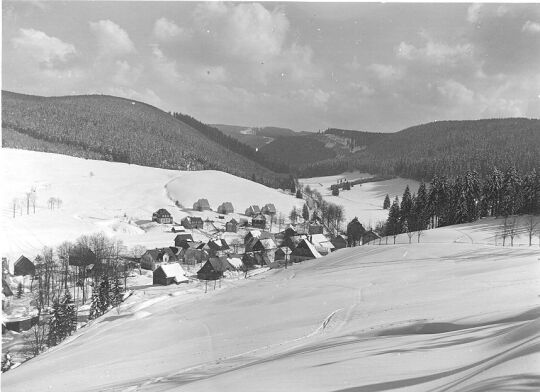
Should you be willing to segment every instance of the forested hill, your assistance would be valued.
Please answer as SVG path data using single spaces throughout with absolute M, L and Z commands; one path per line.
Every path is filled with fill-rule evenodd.
M 241 153 L 241 146 L 227 144 L 230 140 L 224 135 L 210 134 L 202 132 L 178 118 L 147 104 L 127 99 L 101 95 L 54 97 L 39 97 L 2 91 L 2 142 L 4 147 L 8 147 L 58 153 L 80 157 L 116 161 L 155 167 L 186 170 L 215 169 L 258 181 L 271 186 L 287 186 L 283 182 L 289 176 L 277 173 Z
M 436 174 L 452 177 L 470 170 L 475 170 L 482 176 L 489 172 L 495 166 L 502 169 L 512 166 L 522 173 L 540 168 L 540 119 L 510 118 L 467 121 L 440 121 L 416 126 L 382 137 L 370 136 L 366 148 L 349 156 L 328 159 L 302 166 L 297 170 L 301 176 L 311 176 L 337 173 L 354 169 L 385 175 L 394 175 L 421 180 L 429 180 Z M 359 133 L 358 139 L 367 137 Z

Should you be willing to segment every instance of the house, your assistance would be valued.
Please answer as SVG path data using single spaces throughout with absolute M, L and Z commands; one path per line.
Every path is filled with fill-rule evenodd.
M 172 263 L 170 264 L 162 264 L 157 267 L 153 272 L 153 285 L 168 285 L 174 283 L 178 284 L 181 283 L 186 283 L 190 280 L 185 276 L 185 272 L 182 268 L 178 263 Z
M 234 208 L 231 202 L 224 202 L 218 207 L 217 212 L 220 214 L 227 214 L 232 213 L 234 212 Z
M 256 205 L 252 205 L 246 209 L 245 214 L 247 216 L 254 216 L 261 213 L 260 207 Z
M 339 249 L 346 248 L 348 243 L 347 241 L 347 237 L 344 235 L 339 235 L 335 237 L 331 240 L 331 241 L 335 248 L 335 249 Z
M 284 238 L 288 237 L 292 237 L 298 235 L 298 233 L 292 226 L 288 226 L 282 233 Z
M 229 264 L 222 261 L 224 260 L 217 257 L 210 257 L 197 273 L 198 279 L 203 280 L 215 280 L 220 279 L 223 275 L 223 273 L 231 268 Z
M 266 228 L 266 219 L 264 215 L 260 214 L 256 214 L 256 215 L 252 217 L 252 226 L 257 228 L 264 229 Z
M 277 266 L 278 265 L 274 265 L 274 261 L 270 254 L 264 253 L 254 253 L 255 262 L 256 264 L 264 267 L 265 266 L 272 268 Z
M 316 234 L 309 236 L 309 240 L 322 255 L 325 255 L 335 250 L 335 248 L 331 241 L 325 236 L 322 234 Z
M 292 252 L 290 258 L 291 262 L 300 262 L 306 260 L 323 257 L 315 248 L 313 244 L 306 239 L 303 239 L 298 245 Z
M 27 258 L 23 255 L 22 255 L 15 261 L 14 268 L 14 276 L 16 276 L 35 275 L 35 267 L 34 263 Z
M 273 215 L 275 215 L 277 212 L 275 207 L 274 204 L 270 203 L 267 203 L 261 210 L 262 214 Z
M 215 240 L 211 240 L 205 245 L 203 249 L 206 250 L 211 257 L 224 255 L 226 251 L 230 250 L 230 248 L 227 243 L 224 239 L 219 239 Z
M 191 234 L 187 233 L 183 233 L 177 235 L 174 240 L 175 246 L 184 248 L 185 250 L 188 246 L 188 242 L 193 242 L 193 238 Z
M 252 269 L 257 264 L 257 260 L 255 258 L 254 253 L 244 253 L 242 257 L 242 261 L 246 269 Z
M 210 210 L 211 210 L 210 204 L 209 203 L 207 199 L 200 199 L 194 203 L 193 206 L 193 210 L 199 211 Z
M 234 218 L 227 222 L 226 221 L 225 227 L 225 231 L 228 232 L 237 232 L 238 224 L 238 223 Z
M 172 232 L 177 233 L 181 233 L 186 231 L 185 227 L 177 225 L 176 225 L 171 228 L 171 229 Z
M 274 254 L 274 258 L 276 261 L 281 260 L 283 260 L 288 261 L 289 257 L 292 252 L 293 251 L 289 248 L 285 246 L 277 248 Z
M 307 239 L 307 235 L 300 234 L 299 235 L 288 237 L 285 238 L 282 244 L 282 246 L 286 246 L 293 250 L 298 246 L 302 240 Z
M 70 250 L 69 257 L 69 265 L 74 266 L 79 266 L 77 267 L 85 266 L 94 265 L 98 263 L 97 257 L 91 249 L 86 246 L 82 245 L 76 245 Z
M 252 238 L 245 246 L 245 252 L 257 252 L 268 253 L 273 250 L 277 248 L 277 247 L 273 239 L 269 238 Z
M 171 214 L 165 209 L 162 208 L 153 213 L 152 217 L 152 221 L 154 221 L 160 224 L 171 224 L 173 223 L 173 219 Z
M 204 222 L 201 217 L 196 217 L 188 216 L 181 220 L 181 225 L 187 229 L 204 229 Z
M 227 260 L 231 267 L 236 271 L 244 271 L 245 269 L 245 267 L 240 257 L 228 257 Z
M 366 244 L 372 241 L 373 241 L 377 240 L 381 238 L 379 235 L 372 230 L 369 230 L 364 233 L 362 237 L 362 244 Z
M 142 269 L 151 270 L 155 270 L 157 266 L 163 263 L 173 262 L 177 261 L 177 257 L 175 251 L 168 247 L 163 248 L 158 248 L 146 251 L 141 257 L 140 261 L 140 265 Z

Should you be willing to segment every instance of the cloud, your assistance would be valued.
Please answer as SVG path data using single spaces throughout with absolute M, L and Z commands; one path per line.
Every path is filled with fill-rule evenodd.
M 418 48 L 413 45 L 403 42 L 400 43 L 397 49 L 397 57 L 408 60 L 419 60 L 424 61 L 438 65 L 455 65 L 463 59 L 469 59 L 473 57 L 474 51 L 474 47 L 472 44 L 468 43 L 453 45 L 433 41 L 431 38 L 427 38 L 427 41 L 424 47 Z
M 89 22 L 91 30 L 97 39 L 100 53 L 102 55 L 115 56 L 119 56 L 135 52 L 135 47 L 129 36 L 125 30 L 115 23 L 109 20 L 101 20 L 97 22 Z
M 379 64 L 371 64 L 366 68 L 371 72 L 381 81 L 393 81 L 401 78 L 402 74 L 401 70 L 397 69 L 397 68 L 391 65 Z
M 224 67 L 220 66 L 206 66 L 199 69 L 198 76 L 200 79 L 206 82 L 217 83 L 222 83 L 228 80 L 227 72 Z
M 75 54 L 77 52 L 73 44 L 66 43 L 55 37 L 51 37 L 44 33 L 44 32 L 32 29 L 25 29 L 21 28 L 18 35 L 10 40 L 14 49 L 27 53 L 28 55 L 39 63 L 51 67 L 53 66 L 55 62 L 65 62 L 70 56 Z
M 172 41 L 181 37 L 186 34 L 184 30 L 173 22 L 163 17 L 155 21 L 153 32 L 154 36 L 159 40 L 164 42 L 168 41 Z
M 437 90 L 448 102 L 452 102 L 454 105 L 469 104 L 473 103 L 474 99 L 474 92 L 462 84 L 454 80 L 450 79 L 442 82 L 437 86 Z
M 467 21 L 471 23 L 475 23 L 479 21 L 480 17 L 480 13 L 482 8 L 482 4 L 480 3 L 475 3 L 471 5 L 470 5 L 467 10 L 467 18 L 466 16 Z
M 527 20 L 523 26 L 522 29 L 523 32 L 531 33 L 536 34 L 540 33 L 540 23 L 529 21 L 531 20 Z
M 115 63 L 116 70 L 114 74 L 112 79 L 115 84 L 127 86 L 132 85 L 137 82 L 142 72 L 142 66 L 134 67 L 130 65 L 127 61 L 123 60 L 117 60 Z

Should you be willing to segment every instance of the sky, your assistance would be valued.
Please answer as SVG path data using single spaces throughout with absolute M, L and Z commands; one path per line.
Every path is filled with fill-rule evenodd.
M 16 92 L 48 96 L 83 94 L 108 94 L 143 101 L 165 110 L 188 114 L 204 122 L 251 126 L 279 126 L 301 131 L 317 131 L 332 127 L 367 131 L 392 132 L 429 121 L 509 117 L 540 117 L 540 4 L 297 3 L 289 2 L 250 3 L 170 2 L 16 2 L 2 1 L 2 89 Z

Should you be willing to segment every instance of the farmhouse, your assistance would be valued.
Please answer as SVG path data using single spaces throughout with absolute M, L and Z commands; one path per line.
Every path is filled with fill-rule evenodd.
M 252 217 L 252 226 L 257 228 L 264 229 L 266 228 L 266 219 L 264 215 L 260 214 L 256 214 L 256 215 Z
M 305 239 L 304 238 L 292 252 L 290 259 L 293 262 L 300 262 L 306 260 L 323 257 L 315 248 L 312 243 Z
M 167 248 L 159 248 L 148 250 L 141 256 L 140 263 L 142 269 L 151 270 L 153 271 L 159 264 L 177 261 L 176 253 L 170 248 L 166 247 Z
M 187 229 L 201 229 L 201 231 L 204 227 L 204 222 L 201 217 L 196 217 L 188 216 L 181 220 L 181 225 Z
M 238 224 L 238 223 L 234 218 L 225 223 L 225 231 L 228 232 L 237 232 Z
M 207 199 L 200 199 L 194 203 L 193 206 L 193 210 L 202 211 L 207 210 L 211 210 L 210 204 L 209 203 Z
M 234 212 L 234 208 L 231 202 L 224 202 L 218 207 L 217 212 L 220 214 L 227 214 L 232 213 Z
M 153 273 L 153 285 L 168 285 L 174 283 L 178 284 L 180 283 L 189 282 L 189 279 L 185 276 L 185 272 L 182 268 L 178 263 L 173 263 L 169 264 L 162 264 L 155 269 Z
M 245 215 L 250 216 L 254 216 L 261 213 L 260 207 L 256 205 L 252 205 L 246 209 L 245 214 Z
M 165 209 L 162 208 L 153 213 L 152 217 L 152 221 L 154 221 L 161 224 L 171 224 L 173 223 L 173 219 L 171 214 Z
M 339 249 L 346 248 L 347 246 L 347 237 L 344 235 L 338 235 L 331 240 L 331 241 L 335 248 L 335 249 Z
M 188 246 L 188 242 L 193 242 L 193 238 L 191 234 L 187 233 L 183 233 L 177 235 L 174 240 L 175 246 L 184 248 L 185 250 Z
M 206 250 L 211 257 L 216 256 L 222 256 L 227 250 L 231 250 L 227 243 L 224 239 L 218 239 L 216 240 L 211 240 L 205 245 L 203 249 Z
M 271 215 L 275 215 L 277 211 L 276 212 L 276 207 L 271 203 L 267 203 L 261 210 L 261 212 L 264 214 Z
M 14 268 L 14 275 L 16 276 L 35 275 L 35 267 L 34 263 L 27 258 L 23 255 L 22 255 L 15 261 Z

